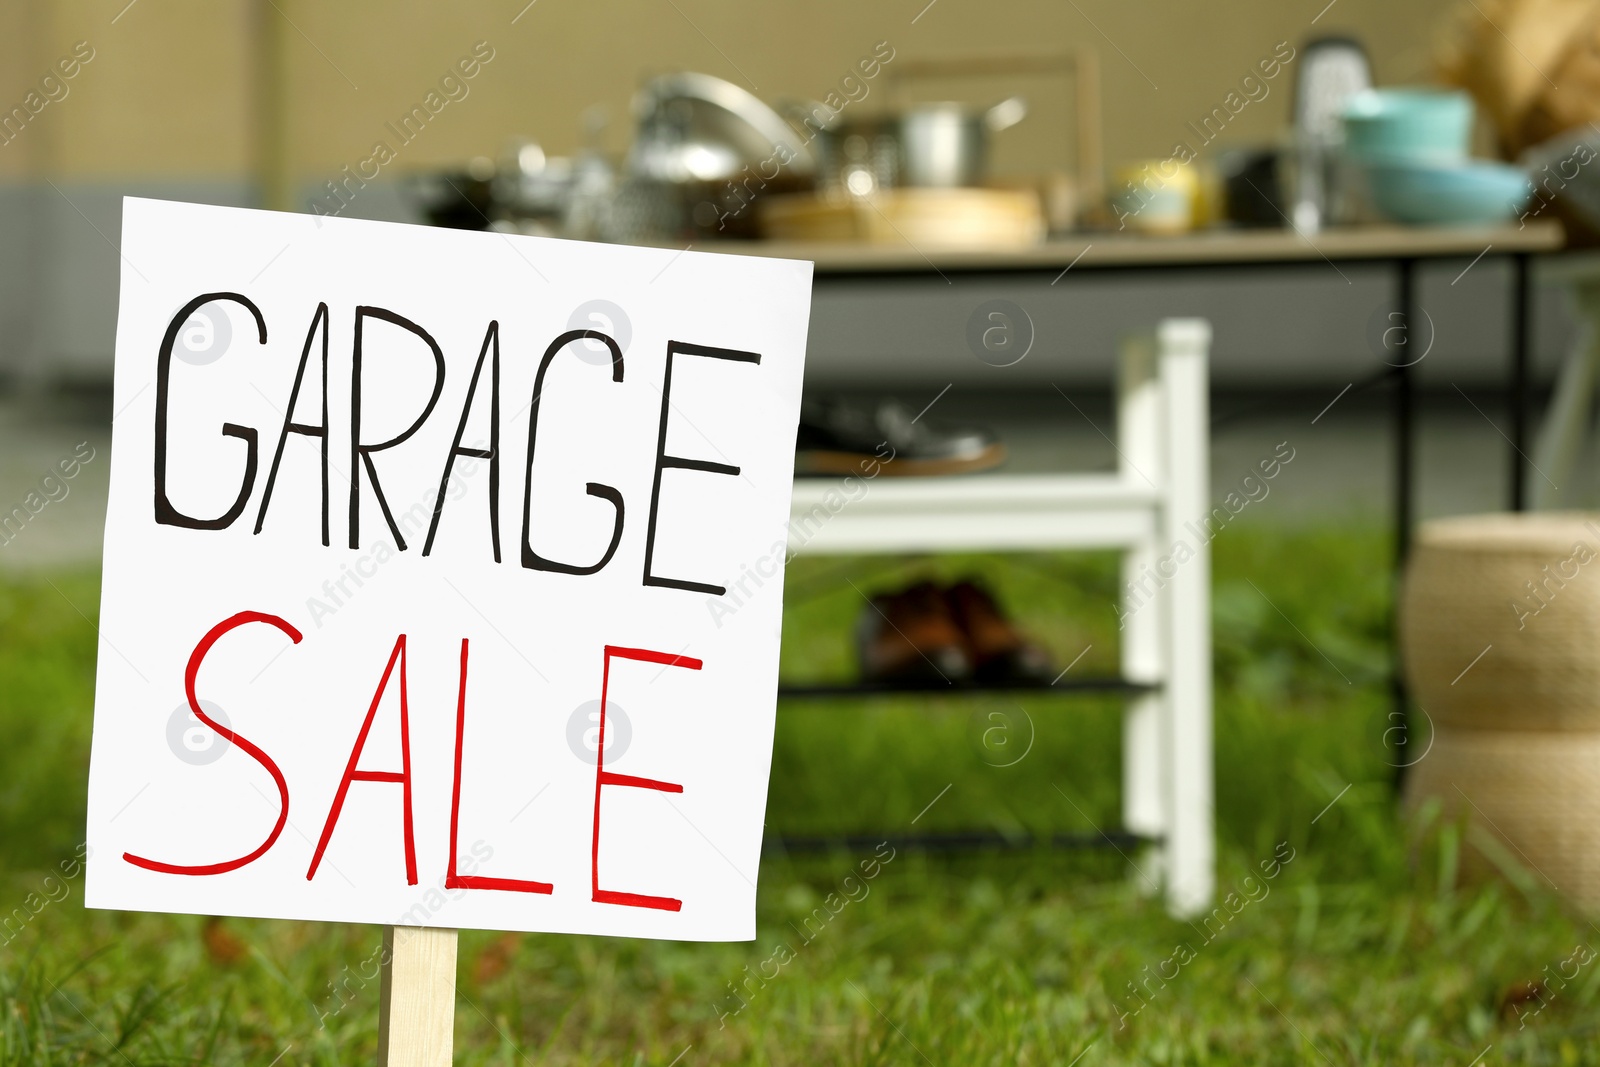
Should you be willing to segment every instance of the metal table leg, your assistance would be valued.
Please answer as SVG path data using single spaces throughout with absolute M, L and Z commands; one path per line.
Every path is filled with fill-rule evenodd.
M 1527 400 L 1530 354 L 1530 313 L 1529 257 L 1525 252 L 1512 256 L 1513 279 L 1512 284 L 1511 325 L 1512 331 L 1509 399 L 1510 413 L 1511 464 L 1509 509 L 1514 512 L 1526 509 L 1526 474 Z
M 1415 516 L 1414 485 L 1414 386 L 1411 369 L 1418 357 L 1412 355 L 1411 343 L 1415 340 L 1411 332 L 1414 316 L 1415 260 L 1402 259 L 1397 262 L 1395 299 L 1407 343 L 1404 353 L 1395 363 L 1394 432 L 1395 457 L 1394 510 L 1394 574 L 1398 593 L 1398 579 L 1407 559 Z M 1396 767 L 1395 783 L 1398 789 L 1403 780 L 1407 763 L 1408 719 L 1407 696 L 1398 656 L 1398 636 L 1396 632 L 1391 643 L 1396 650 L 1391 679 L 1391 729 L 1384 734 L 1396 738 L 1392 762 Z
M 1394 404 L 1395 438 L 1394 558 L 1397 569 L 1403 566 L 1408 555 L 1412 528 L 1415 520 L 1414 483 L 1414 409 L 1415 401 L 1411 368 L 1417 358 L 1412 353 L 1413 336 L 1415 260 L 1404 259 L 1397 262 L 1395 305 L 1400 314 L 1407 344 L 1394 363 L 1396 391 Z

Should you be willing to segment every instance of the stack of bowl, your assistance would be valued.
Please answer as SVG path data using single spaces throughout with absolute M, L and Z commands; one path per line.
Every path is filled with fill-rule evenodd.
M 1407 745 L 1406 805 L 1413 811 L 1435 798 L 1450 818 L 1464 818 L 1479 829 L 1468 840 L 1500 844 L 1463 850 L 1463 871 L 1470 875 L 1516 864 L 1588 909 L 1600 911 L 1600 514 L 1550 513 L 1459 517 L 1424 524 L 1407 567 L 1399 611 L 1402 660 L 1415 711 Z
M 1415 224 L 1484 224 L 1505 221 L 1520 214 L 1528 199 L 1529 185 L 1525 171 L 1506 164 L 1468 158 L 1474 114 L 1473 100 L 1466 92 L 1425 88 L 1370 89 L 1351 96 L 1343 111 L 1344 154 L 1364 176 L 1367 195 L 1376 210 L 1393 221 Z

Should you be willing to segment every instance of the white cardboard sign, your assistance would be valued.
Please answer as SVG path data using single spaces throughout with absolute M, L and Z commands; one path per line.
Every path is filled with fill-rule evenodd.
M 125 200 L 111 477 L 89 796 L 87 904 L 104 908 L 706 940 L 750 939 L 774 724 L 782 577 L 811 275 L 810 263 L 602 245 L 132 199 Z

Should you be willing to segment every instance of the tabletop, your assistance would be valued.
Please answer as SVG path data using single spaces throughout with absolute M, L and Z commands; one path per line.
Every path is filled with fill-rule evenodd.
M 937 248 L 906 243 L 874 245 L 839 242 L 721 242 L 699 246 L 701 250 L 814 261 L 817 274 L 916 273 L 952 271 L 1042 271 L 1067 269 L 1146 268 L 1271 264 L 1294 262 L 1429 259 L 1479 255 L 1552 252 L 1563 248 L 1564 234 L 1559 222 L 1544 220 L 1521 225 L 1458 227 L 1369 226 L 1331 229 L 1305 235 L 1286 229 L 1230 230 L 1170 236 L 1150 236 L 1115 233 L 1070 235 L 1027 246 L 1003 248 Z

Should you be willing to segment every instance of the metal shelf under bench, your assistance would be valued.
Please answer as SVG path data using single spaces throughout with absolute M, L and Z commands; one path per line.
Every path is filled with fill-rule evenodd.
M 1025 687 L 1027 692 L 1119 691 L 1129 693 L 1123 724 L 1123 828 L 1090 834 L 1111 843 L 1149 843 L 1144 873 L 1160 878 L 1170 912 L 1185 917 L 1209 908 L 1215 887 L 1209 546 L 1201 536 L 1209 515 L 1208 357 L 1211 327 L 1202 319 L 1170 319 L 1124 343 L 1119 355 L 1116 391 L 1118 470 L 1112 474 L 977 475 L 965 477 L 856 479 L 864 488 L 847 494 L 831 479 L 799 479 L 792 499 L 788 546 L 793 554 L 929 553 L 947 551 L 1118 550 L 1122 557 L 1121 678 L 1076 680 L 1072 686 Z M 780 697 L 795 698 L 983 693 L 984 686 L 905 687 L 825 683 L 781 688 Z M 924 836 L 951 839 L 955 847 L 1003 846 L 1009 839 L 988 830 Z M 816 838 L 819 849 L 847 838 Z M 801 838 L 779 845 L 803 851 Z M 1051 836 L 1084 841 L 1083 834 Z

